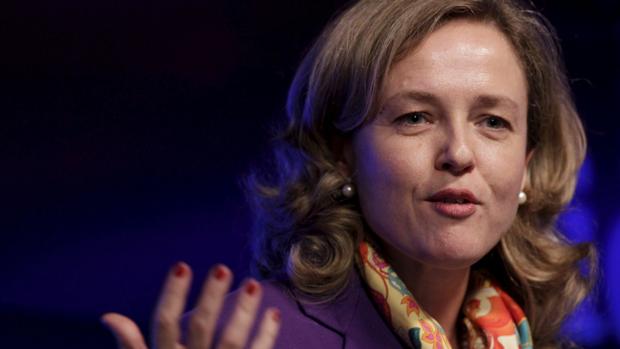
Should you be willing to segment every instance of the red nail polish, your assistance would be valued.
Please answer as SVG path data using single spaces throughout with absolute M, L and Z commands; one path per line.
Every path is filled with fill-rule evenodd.
M 276 322 L 280 322 L 281 319 L 281 315 L 279 310 L 277 309 L 273 309 L 272 315 L 272 319 Z
M 258 287 L 255 281 L 251 280 L 247 282 L 245 288 L 245 292 L 250 295 L 252 295 L 256 293 Z
M 174 273 L 174 275 L 177 277 L 181 277 L 185 275 L 187 270 L 185 266 L 185 265 L 180 262 L 175 266 Z
M 214 276 L 217 280 L 221 281 L 225 278 L 227 273 L 223 267 L 218 265 L 218 267 L 217 265 L 214 272 Z

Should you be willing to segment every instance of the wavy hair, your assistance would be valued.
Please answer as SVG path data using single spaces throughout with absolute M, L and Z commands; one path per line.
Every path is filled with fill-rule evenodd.
M 596 249 L 590 243 L 571 244 L 555 227 L 557 217 L 573 196 L 579 169 L 585 156 L 586 142 L 583 128 L 572 99 L 556 34 L 546 19 L 529 4 L 511 0 L 362 0 L 352 4 L 329 23 L 303 59 L 290 88 L 287 105 L 287 123 L 280 128 L 274 144 L 275 160 L 268 172 L 250 174 L 246 182 L 249 197 L 255 211 L 254 271 L 260 276 L 285 280 L 304 293 L 325 300 L 335 297 L 344 287 L 355 265 L 357 245 L 372 235 L 355 200 L 342 200 L 341 187 L 349 181 L 338 169 L 339 147 L 356 130 L 377 113 L 379 95 L 385 78 L 392 65 L 446 21 L 462 18 L 491 23 L 501 30 L 512 44 L 522 64 L 528 82 L 528 149 L 535 149 L 529 165 L 526 187 L 528 202 L 520 206 L 514 222 L 496 247 L 475 265 L 474 269 L 491 273 L 524 308 L 529 319 L 537 348 L 556 347 L 561 343 L 558 334 L 562 322 L 585 297 L 592 287 L 597 265 Z

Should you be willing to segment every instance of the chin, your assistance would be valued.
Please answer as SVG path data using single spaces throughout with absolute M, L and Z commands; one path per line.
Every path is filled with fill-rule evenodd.
M 437 258 L 424 260 L 423 263 L 434 268 L 448 270 L 456 270 L 465 269 L 469 268 L 482 258 L 482 256 L 474 258 L 467 256 L 449 256 L 451 257 Z
M 492 247 L 486 248 L 481 248 L 479 246 L 468 248 L 466 244 L 461 244 L 452 248 L 448 247 L 444 248 L 440 251 L 426 251 L 419 260 L 424 264 L 436 268 L 450 270 L 466 269 L 472 266 L 486 255 L 490 251 Z

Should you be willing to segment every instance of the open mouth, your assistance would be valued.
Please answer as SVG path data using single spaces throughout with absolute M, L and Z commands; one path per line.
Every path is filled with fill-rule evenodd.
M 444 189 L 437 192 L 428 198 L 427 200 L 433 202 L 439 202 L 451 204 L 480 204 L 480 202 L 477 198 L 471 191 L 464 189 Z
M 464 219 L 474 214 L 481 203 L 473 193 L 468 190 L 462 189 L 444 189 L 434 194 L 426 200 L 431 203 L 434 210 L 441 215 L 447 217 L 454 219 Z
M 438 202 L 448 203 L 453 204 L 467 204 L 472 202 L 468 200 L 460 198 L 446 198 L 439 201 Z

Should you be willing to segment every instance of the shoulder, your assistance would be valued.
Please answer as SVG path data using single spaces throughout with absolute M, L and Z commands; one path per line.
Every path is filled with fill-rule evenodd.
M 326 326 L 315 317 L 308 313 L 309 306 L 293 289 L 281 282 L 270 280 L 260 282 L 263 292 L 263 296 L 259 312 L 259 318 L 266 309 L 271 307 L 275 307 L 279 309 L 281 316 L 281 326 L 276 343 L 275 348 L 316 348 L 320 347 L 331 348 L 340 348 L 342 345 L 342 336 L 332 328 Z M 234 305 L 237 291 L 230 295 L 226 305 L 229 312 Z M 256 323 L 252 332 L 252 337 L 256 332 L 258 325 Z M 332 308 L 328 304 L 327 307 Z
M 259 321 L 266 309 L 274 307 L 279 309 L 281 317 L 281 327 L 276 342 L 275 348 L 316 348 L 322 346 L 328 348 L 337 348 L 341 347 L 342 338 L 338 333 L 326 327 L 307 314 L 299 299 L 291 289 L 283 283 L 272 280 L 260 281 L 262 292 L 262 300 L 258 312 L 257 319 L 251 331 L 250 338 L 254 338 L 258 329 Z M 217 324 L 214 344 L 217 342 L 235 308 L 237 297 L 241 291 L 239 290 L 229 293 L 222 308 L 221 314 Z M 184 314 L 182 321 L 183 334 L 186 334 L 187 324 L 192 312 Z
M 318 303 L 310 301 L 287 285 L 281 282 L 270 280 L 260 282 L 263 294 L 262 300 L 257 318 L 260 319 L 267 308 L 274 307 L 280 309 L 281 319 L 281 326 L 275 345 L 275 349 L 294 348 L 298 349 L 315 348 L 323 348 L 327 349 L 336 348 L 356 349 L 381 348 L 400 348 L 401 345 L 389 326 L 375 308 L 360 279 L 356 273 L 352 273 L 349 283 L 343 292 L 336 298 L 328 302 Z M 224 329 L 235 307 L 237 297 L 241 291 L 237 290 L 229 294 L 226 299 L 217 326 L 215 338 L 215 343 Z M 254 323 L 250 339 L 257 333 L 258 323 Z M 186 327 L 190 313 L 184 316 L 183 327 Z

